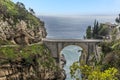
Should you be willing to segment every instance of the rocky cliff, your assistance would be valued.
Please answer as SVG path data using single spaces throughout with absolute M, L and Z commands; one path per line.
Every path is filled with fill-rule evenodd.
M 38 18 L 36 17 L 34 12 L 33 9 L 27 10 L 24 5 L 23 3 L 18 2 L 15 4 L 9 0 L 0 0 L 0 39 L 3 40 L 12 42 L 14 44 L 30 44 L 40 42 L 42 38 L 46 37 L 47 34 L 44 26 L 44 22 L 43 22 Z
M 12 42 L 14 44 L 20 44 L 18 45 L 23 44 L 30 44 L 40 42 L 42 38 L 46 37 L 46 32 L 44 27 L 42 26 L 40 26 L 36 28 L 31 28 L 33 29 L 29 28 L 28 29 L 27 23 L 23 20 L 19 21 L 16 25 L 11 25 L 6 21 L 1 20 L 0 23 L 0 38 L 1 40 L 5 40 L 6 42 L 6 40 Z M 44 23 L 40 23 L 43 25 L 44 25 Z
M 58 70 L 60 71 L 56 64 L 56 63 L 50 54 L 49 50 L 41 43 L 41 39 L 46 37 L 47 34 L 44 26 L 44 22 L 35 16 L 35 12 L 31 8 L 28 10 L 26 9 L 24 4 L 20 2 L 18 2 L 15 4 L 9 0 L 0 0 L 0 80 L 64 80 L 60 78 L 61 74 Z M 34 44 L 35 43 L 37 44 Z

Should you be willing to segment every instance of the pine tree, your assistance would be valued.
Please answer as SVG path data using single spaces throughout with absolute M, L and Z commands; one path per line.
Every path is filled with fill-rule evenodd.
M 87 39 L 93 38 L 92 37 L 92 31 L 91 26 L 88 26 L 87 30 L 86 31 L 86 35 Z
M 98 37 L 99 25 L 98 21 L 96 20 L 94 21 L 93 34 L 93 38 L 97 39 Z

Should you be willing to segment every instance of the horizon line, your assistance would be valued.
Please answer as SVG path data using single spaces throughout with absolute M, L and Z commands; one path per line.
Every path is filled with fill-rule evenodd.
M 42 16 L 55 17 L 71 17 L 69 16 L 73 17 L 86 16 L 116 16 L 117 18 L 118 14 L 84 14 L 86 15 L 80 14 L 77 15 L 73 14 L 67 14 L 69 15 L 65 14 L 61 14 L 55 15 L 57 14 L 53 15 L 55 14 L 36 14 L 36 16 L 40 17 L 38 16 Z

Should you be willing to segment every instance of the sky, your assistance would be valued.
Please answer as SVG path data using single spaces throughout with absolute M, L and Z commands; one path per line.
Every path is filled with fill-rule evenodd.
M 34 9 L 34 10 L 36 13 L 36 15 L 116 15 L 120 13 L 120 0 L 11 0 L 16 3 L 17 2 L 19 1 L 20 2 L 24 3 L 27 9 L 30 7 L 30 8 Z

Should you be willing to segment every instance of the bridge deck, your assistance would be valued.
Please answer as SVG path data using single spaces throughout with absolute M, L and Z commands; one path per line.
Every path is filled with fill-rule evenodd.
M 45 42 L 103 42 L 103 40 L 95 39 L 54 39 L 46 38 L 41 39 Z

